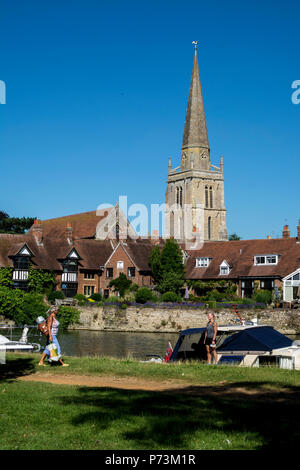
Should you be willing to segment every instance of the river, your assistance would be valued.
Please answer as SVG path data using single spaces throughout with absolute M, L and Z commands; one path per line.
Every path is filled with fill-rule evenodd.
M 164 356 L 168 346 L 168 341 L 174 347 L 178 337 L 178 333 L 141 333 L 119 332 L 111 332 L 80 330 L 60 332 L 58 338 L 64 355 L 69 356 L 108 356 L 118 358 L 125 358 L 130 357 L 138 359 L 146 359 L 146 354 L 156 354 Z

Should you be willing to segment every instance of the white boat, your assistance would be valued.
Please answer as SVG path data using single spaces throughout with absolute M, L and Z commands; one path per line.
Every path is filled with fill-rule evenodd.
M 28 337 L 29 327 L 25 325 L 22 331 L 22 334 L 19 340 L 14 340 L 10 339 L 3 335 L 0 335 L 0 352 L 31 352 L 35 351 L 36 352 L 40 351 L 41 347 L 40 343 L 30 342 L 28 341 Z M 11 333 L 14 328 L 19 329 L 16 327 L 12 327 L 2 326 L 2 329 L 9 329 Z

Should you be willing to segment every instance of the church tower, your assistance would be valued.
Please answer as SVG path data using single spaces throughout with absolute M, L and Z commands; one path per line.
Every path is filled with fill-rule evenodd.
M 228 239 L 228 234 L 226 226 L 226 212 L 224 198 L 224 186 L 223 159 L 221 155 L 219 168 L 211 164 L 210 151 L 199 70 L 197 54 L 197 43 L 195 43 L 195 52 L 192 75 L 185 122 L 181 153 L 181 165 L 173 169 L 169 158 L 167 187 L 166 194 L 166 211 L 165 226 L 169 225 L 169 234 L 182 242 L 186 241 L 185 221 L 186 213 L 184 209 L 188 204 L 191 210 L 192 231 L 199 231 L 199 225 L 196 221 L 196 208 L 201 208 L 201 233 L 204 241 L 223 241 Z

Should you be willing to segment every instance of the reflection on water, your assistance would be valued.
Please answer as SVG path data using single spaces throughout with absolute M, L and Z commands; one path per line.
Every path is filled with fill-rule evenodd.
M 76 330 L 78 331 L 61 332 L 58 337 L 63 353 L 68 356 L 107 356 L 119 358 L 125 358 L 130 357 L 138 359 L 145 359 L 146 354 L 156 354 L 164 356 L 168 346 L 169 340 L 174 348 L 178 337 L 178 333 L 141 333 L 119 332 L 88 331 L 84 330 Z

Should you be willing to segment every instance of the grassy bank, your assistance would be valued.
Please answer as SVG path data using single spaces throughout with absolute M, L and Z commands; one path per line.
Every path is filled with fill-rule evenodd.
M 210 366 L 199 364 L 143 364 L 133 360 L 119 360 L 107 358 L 66 358 L 71 367 L 65 368 L 48 366 L 44 368 L 37 368 L 38 355 L 7 355 L 7 365 L 0 365 L 0 420 L 1 424 L 0 449 L 149 449 L 153 450 L 172 449 L 283 449 L 298 442 L 300 435 L 300 426 L 298 421 L 300 373 L 272 368 L 253 369 L 224 366 Z M 180 390 L 171 389 L 161 392 L 153 391 L 58 385 L 16 381 L 18 377 L 35 372 L 42 374 L 56 374 L 131 377 L 161 381 L 179 381 L 183 384 Z

